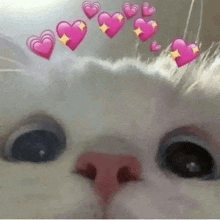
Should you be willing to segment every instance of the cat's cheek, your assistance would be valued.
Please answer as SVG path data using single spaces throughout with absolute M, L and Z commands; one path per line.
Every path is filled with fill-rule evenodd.
M 156 197 L 152 195 L 152 191 L 151 193 L 149 192 L 153 189 L 147 189 L 145 184 L 143 183 L 136 183 L 134 184 L 132 183 L 124 187 L 111 201 L 106 214 L 108 218 L 117 219 L 131 219 L 152 218 L 165 218 L 165 216 L 161 213 L 160 212 L 159 207 L 152 202 L 152 198 L 155 199 Z
M 150 184 L 150 182 L 130 184 L 118 193 L 112 200 L 107 210 L 106 216 L 109 218 L 126 219 L 131 219 L 156 218 L 160 219 L 169 218 L 190 218 L 196 214 L 197 210 L 201 210 L 201 207 L 196 198 L 191 197 L 177 192 L 171 192 L 168 186 L 161 187 L 157 188 L 155 184 Z
M 99 200 L 93 190 L 92 185 L 88 180 L 77 175 L 75 176 L 74 177 L 74 181 L 69 182 L 64 180 L 65 184 L 63 184 L 62 188 L 60 191 L 60 198 L 61 204 L 54 204 L 54 207 L 49 207 L 54 209 L 53 214 L 54 215 L 49 217 L 51 218 L 60 219 L 85 219 L 102 218 L 103 214 L 103 210 L 99 203 Z M 56 208 L 59 207 L 59 210 Z M 53 203 L 49 203 L 52 205 Z
M 61 162 L 44 164 L 40 165 L 24 163 L 13 163 L 2 161 L 0 159 L 0 168 L 1 166 L 0 174 L 1 178 L 0 179 L 0 212 L 1 218 L 6 219 L 6 218 L 13 219 L 17 218 L 22 219 L 34 219 L 38 218 L 47 219 L 55 219 L 59 218 L 63 219 L 68 218 L 75 219 L 83 219 L 87 218 L 91 219 L 96 218 L 101 218 L 103 215 L 102 211 L 92 187 L 90 181 L 84 178 L 81 178 L 68 172 L 69 165 L 67 161 Z M 16 175 L 8 175 L 8 173 L 14 174 Z
M 102 218 L 104 214 L 103 210 L 94 199 L 92 202 L 90 199 L 84 199 L 84 200 L 77 208 L 73 208 L 66 212 L 59 212 L 63 214 L 59 214 L 55 216 L 53 216 L 53 218 L 58 219 L 100 219 Z

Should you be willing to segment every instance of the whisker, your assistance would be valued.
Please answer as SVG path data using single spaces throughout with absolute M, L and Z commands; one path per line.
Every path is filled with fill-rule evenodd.
M 0 69 L 0 72 L 21 72 L 23 70 L 21 69 Z
M 23 67 L 25 67 L 25 65 L 23 65 L 23 64 L 19 62 L 8 58 L 2 57 L 0 57 L 0 60 L 3 60 L 11 62 L 19 65 Z
M 192 11 L 195 0 L 192 0 L 189 11 L 187 20 L 186 25 L 184 32 L 183 40 L 184 39 L 185 39 L 187 32 L 188 27 L 190 18 L 191 16 Z
M 197 44 L 199 41 L 199 37 L 201 30 L 202 23 L 203 13 L 203 0 L 201 1 L 201 5 L 200 18 L 200 22 L 197 35 L 196 40 Z

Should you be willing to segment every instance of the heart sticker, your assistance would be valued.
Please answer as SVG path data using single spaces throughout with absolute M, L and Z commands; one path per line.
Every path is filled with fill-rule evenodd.
M 138 12 L 139 6 L 135 4 L 136 5 L 133 5 L 129 3 L 124 3 L 122 7 L 122 9 L 127 18 L 127 19 L 131 19 L 132 17 L 136 16 Z
M 146 2 L 142 4 L 142 16 L 144 17 L 148 17 L 153 16 L 156 12 L 156 11 L 155 7 L 149 7 L 149 3 Z
M 152 20 L 148 22 L 147 22 L 143 19 L 141 18 L 139 18 L 135 20 L 134 25 L 135 32 L 142 42 L 146 41 L 147 40 L 153 36 L 154 35 L 155 35 L 158 30 L 158 26 L 156 22 L 153 20 Z
M 45 58 L 49 60 L 50 58 L 55 45 L 55 37 L 54 33 L 50 30 L 46 30 L 41 33 L 40 37 L 36 36 L 32 36 L 28 38 L 26 43 L 28 47 L 32 52 L 41 57 Z
M 82 7 L 85 14 L 89 19 L 93 18 L 100 10 L 101 7 L 100 6 L 98 2 L 91 3 L 86 1 L 84 3 L 83 1 Z
M 161 45 L 156 42 L 158 41 L 153 41 L 150 46 L 150 51 L 155 52 L 157 52 L 161 50 Z
M 193 43 L 193 44 L 186 45 L 186 42 L 182 39 L 178 39 L 174 40 L 171 46 L 171 55 L 175 60 L 177 64 L 178 67 L 180 67 L 191 62 L 196 59 L 200 55 L 200 51 L 197 45 Z
M 112 15 L 111 15 L 106 12 L 104 12 L 100 14 L 98 18 L 98 22 L 103 33 L 107 34 L 110 38 L 112 38 L 121 30 L 125 23 L 125 21 L 124 17 L 122 13 L 117 12 Z
M 72 25 L 65 21 L 61 21 L 60 24 L 59 22 L 56 28 L 57 33 L 60 38 L 60 40 L 63 44 L 68 46 L 70 49 L 74 51 L 84 38 L 87 32 L 87 26 L 85 22 L 80 20 L 76 20 Z

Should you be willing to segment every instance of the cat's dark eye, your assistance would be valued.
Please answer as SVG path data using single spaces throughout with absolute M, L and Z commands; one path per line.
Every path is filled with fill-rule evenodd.
M 38 126 L 34 126 L 31 130 L 25 129 L 25 133 L 24 131 L 14 135 L 14 137 L 12 136 L 6 144 L 4 155 L 8 160 L 19 161 L 26 161 L 39 163 L 40 162 L 46 162 L 55 160 L 63 151 L 65 147 L 65 139 L 60 135 L 56 129 L 44 129 L 48 126 L 39 126 L 39 123 Z M 32 129 L 37 127 L 38 129 Z M 38 128 L 43 127 L 40 129 Z
M 215 172 L 215 162 L 212 156 L 203 146 L 202 142 L 196 143 L 200 141 L 195 141 L 195 139 L 191 140 L 190 141 L 191 137 L 183 137 L 179 139 L 174 137 L 175 141 L 172 140 L 160 147 L 160 159 L 162 167 L 172 172 L 180 177 L 187 178 L 195 178 L 210 179 L 214 179 L 216 175 Z
M 62 149 L 61 143 L 60 143 L 59 139 L 56 134 L 50 131 L 42 130 L 36 130 L 24 134 L 17 138 L 13 144 L 11 151 L 11 157 L 14 159 L 22 161 L 41 162 L 45 162 L 49 161 L 54 160 L 59 153 Z
M 187 142 L 178 142 L 173 144 L 166 150 L 165 155 L 165 161 L 166 167 L 176 174 L 186 178 L 199 177 L 203 177 L 212 173 L 213 171 L 214 162 L 211 156 L 206 150 L 199 146 L 193 143 Z

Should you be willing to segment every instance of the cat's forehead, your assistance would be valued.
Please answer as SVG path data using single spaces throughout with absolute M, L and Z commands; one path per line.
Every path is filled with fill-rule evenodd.
M 71 57 L 70 54 L 63 54 L 62 58 L 58 56 L 50 61 L 35 62 L 21 73 L 7 73 L 1 82 L 1 112 L 8 118 L 18 121 L 20 117 L 26 117 L 34 112 L 43 111 L 56 116 L 62 120 L 75 120 L 86 115 L 95 118 L 92 120 L 103 121 L 99 118 L 104 116 L 111 119 L 114 117 L 124 118 L 129 124 L 131 120 L 138 121 L 145 127 L 153 126 L 162 120 L 167 124 L 166 122 L 179 124 L 202 120 L 210 121 L 210 118 L 214 118 L 219 117 L 218 104 L 211 98 L 206 97 L 207 91 L 210 92 L 208 85 L 202 88 L 200 83 L 195 83 L 201 81 L 204 73 L 200 70 L 199 76 L 197 65 L 193 65 L 189 68 L 174 70 L 172 61 L 167 57 L 152 62 L 144 63 L 136 59 L 131 59 L 125 58 L 116 62 L 106 61 L 101 59 L 89 57 Z M 219 99 L 219 88 L 215 90 L 215 94 Z M 211 68 L 215 68 L 210 66 L 210 74 L 216 72 Z M 184 92 L 191 87 L 190 92 Z M 200 85 L 198 90 L 196 85 Z
M 147 98 L 149 93 L 150 96 L 158 94 L 159 95 L 167 91 L 161 91 L 164 90 L 173 90 L 173 86 L 166 78 L 162 76 L 159 70 L 153 66 L 149 66 L 135 59 L 124 59 L 116 62 L 106 61 L 90 57 L 79 57 L 63 58 L 63 57 L 57 60 L 55 59 L 50 62 L 38 62 L 34 63 L 21 72 L 15 73 L 2 74 L 1 87 L 5 95 L 9 92 L 16 96 L 16 92 L 26 92 L 26 97 L 30 93 L 44 92 L 42 96 L 51 92 L 56 93 L 67 92 L 76 89 L 91 90 L 97 90 L 96 95 L 103 90 L 111 90 L 112 93 L 122 90 L 133 90 L 134 93 L 140 91 Z M 74 94 L 70 94 L 69 96 L 74 96 Z M 151 90 L 155 90 L 152 94 Z
M 136 60 L 130 59 L 125 59 L 117 62 L 105 61 L 93 58 L 85 57 L 74 59 L 64 57 L 66 59 L 54 61 L 34 64 L 21 73 L 8 73 L 1 82 L 1 113 L 5 118 L 0 122 L 6 132 L 9 123 L 11 127 L 17 123 L 36 112 L 43 111 L 58 118 L 65 123 L 69 121 L 83 121 L 84 129 L 82 132 L 86 131 L 85 127 L 101 128 L 104 120 L 109 121 L 109 125 L 118 119 L 127 121 L 128 125 L 132 120 L 141 119 L 142 116 L 144 122 L 158 111 L 167 111 L 167 107 L 171 108 L 174 107 L 177 93 L 170 82 L 160 76 L 159 72 Z M 115 124 L 111 126 L 121 127 Z

